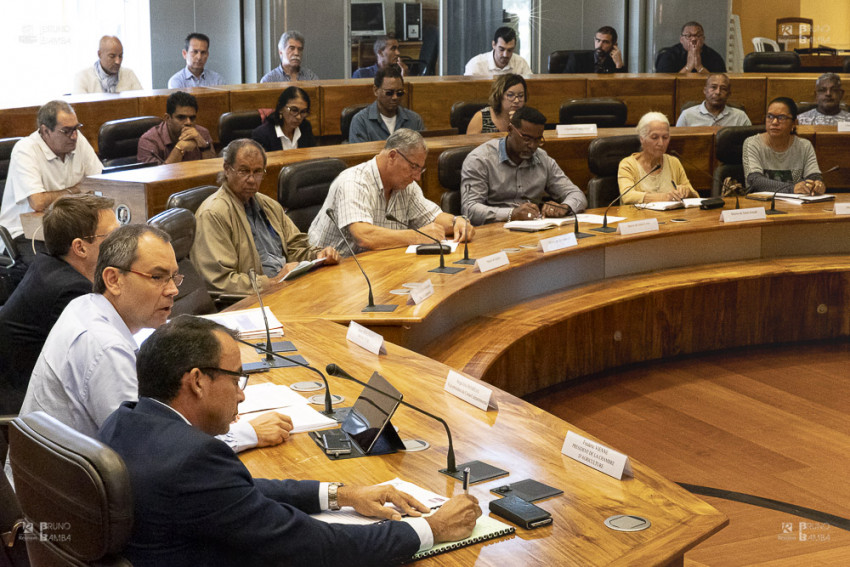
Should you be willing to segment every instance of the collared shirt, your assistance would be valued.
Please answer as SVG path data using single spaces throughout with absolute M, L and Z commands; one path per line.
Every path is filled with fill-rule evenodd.
M 138 143 L 137 160 L 141 163 L 147 163 L 164 164 L 178 142 L 172 141 L 166 122 L 164 121 L 150 129 L 141 136 Z M 182 162 L 198 160 L 203 159 L 202 151 L 196 144 L 196 147 L 182 154 Z M 195 124 L 195 128 L 202 136 L 208 145 L 206 149 L 212 147 L 212 139 L 208 130 L 202 126 Z
M 244 206 L 246 215 L 263 268 L 264 274 L 269 277 L 277 275 L 286 263 L 286 257 L 284 253 L 280 237 L 274 229 L 256 199 L 252 198 Z
M 94 65 L 90 65 L 80 71 L 75 75 L 72 90 L 72 94 L 94 93 L 103 93 L 104 91 Z M 123 66 L 118 70 L 118 80 L 115 89 L 116 93 L 133 90 L 140 90 L 143 88 L 135 73 L 130 69 Z
M 821 114 L 816 107 L 803 113 L 798 116 L 798 124 L 815 125 L 836 125 L 840 122 L 850 122 L 850 112 L 844 110 L 840 110 L 839 113 L 832 115 Z
M 19 216 L 24 213 L 33 212 L 28 201 L 28 197 L 35 194 L 51 191 L 63 190 L 76 185 L 86 176 L 96 175 L 102 172 L 103 166 L 86 138 L 78 133 L 76 148 L 65 156 L 64 161 L 54 154 L 37 131 L 16 143 L 11 154 L 7 180 L 0 210 L 0 225 L 5 226 L 14 239 L 24 233 Z
M 359 68 L 352 73 L 352 78 L 371 78 L 375 77 L 380 66 L 376 63 L 368 67 L 363 67 Z
M 385 217 L 388 213 L 404 223 L 417 228 L 433 222 L 441 212 L 439 206 L 423 197 L 421 188 L 414 182 L 403 189 L 391 192 L 389 202 L 384 198 L 384 190 L 377 165 L 377 161 L 375 157 L 369 161 L 350 168 L 341 173 L 332 184 L 325 202 L 310 227 L 308 235 L 311 244 L 320 247 L 332 246 L 343 255 L 349 255 L 348 248 L 326 212 L 327 209 L 334 209 L 338 223 L 355 252 L 367 250 L 358 246 L 353 240 L 347 227 L 356 222 L 362 222 L 385 228 L 399 230 L 408 229 L 407 225 L 390 221 Z
M 351 122 L 349 134 L 349 143 L 386 140 L 391 134 L 378 108 L 377 100 L 355 115 Z M 417 131 L 424 131 L 426 128 L 419 114 L 400 105 L 397 110 L 395 128 L 393 129 L 407 128 Z
M 494 51 L 491 51 L 474 56 L 466 65 L 464 75 L 494 76 L 508 74 L 532 75 L 533 74 L 529 65 L 525 59 L 514 52 L 508 64 L 503 68 L 497 67 L 494 57 Z
M 260 83 L 275 82 L 288 82 L 292 80 L 289 74 L 287 74 L 281 65 L 279 65 L 261 78 Z M 311 70 L 302 66 L 298 74 L 298 81 L 315 80 L 319 80 L 319 77 Z
M 282 150 L 297 149 L 298 147 L 298 142 L 301 137 L 301 128 L 297 126 L 293 133 L 293 136 L 291 140 L 287 137 L 279 125 L 274 125 L 275 132 L 281 143 Z
M 700 105 L 683 110 L 678 119 L 676 125 L 678 127 L 715 126 L 727 127 L 728 126 L 748 126 L 752 123 L 745 112 L 739 109 L 726 105 L 722 111 L 715 116 L 707 108 L 704 100 Z
M 540 202 L 546 194 L 558 202 L 568 206 L 575 213 L 583 211 L 587 205 L 587 199 L 582 191 L 570 181 L 554 160 L 539 147 L 529 160 L 524 160 L 519 164 L 514 164 L 507 155 L 505 137 L 491 140 L 474 149 L 464 161 L 461 173 L 461 200 L 463 213 L 475 226 L 490 222 L 506 221 L 513 208 L 527 201 Z
M 168 88 L 173 89 L 178 88 L 205 87 L 222 85 L 226 84 L 223 76 L 209 69 L 204 69 L 199 76 L 195 76 L 186 66 L 172 76 L 168 81 Z
M 76 298 L 70 302 L 51 330 L 35 366 L 20 414 L 24 415 L 36 411 L 43 411 L 83 434 L 94 437 L 103 421 L 125 401 L 138 399 L 138 383 L 136 371 L 137 343 L 126 324 L 110 301 L 101 294 L 92 293 Z M 252 426 L 245 420 L 232 426 L 230 431 L 220 438 L 236 451 L 256 446 L 257 438 Z

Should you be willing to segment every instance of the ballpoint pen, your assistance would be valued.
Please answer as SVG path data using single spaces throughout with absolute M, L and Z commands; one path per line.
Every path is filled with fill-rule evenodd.
M 467 495 L 469 494 L 469 488 L 470 472 L 470 467 L 465 467 L 463 470 L 463 486 L 464 494 Z

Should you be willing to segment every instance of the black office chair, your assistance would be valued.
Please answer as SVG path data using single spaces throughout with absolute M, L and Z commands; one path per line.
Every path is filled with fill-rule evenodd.
M 850 57 L 845 57 L 843 63 L 843 72 L 846 73 L 850 73 Z
M 132 529 L 133 509 L 129 475 L 121 458 L 111 449 L 99 441 L 84 435 L 42 412 L 35 412 L 13 420 L 10 429 L 10 457 L 17 495 L 23 515 L 34 533 L 26 540 L 31 565 L 68 566 L 92 565 L 122 567 L 131 565 L 121 554 Z
M 575 53 L 584 53 L 593 50 L 557 50 L 550 53 L 548 58 L 547 71 L 550 74 L 557 74 L 564 73 L 564 68 L 570 56 Z
M 477 101 L 474 102 L 460 101 L 454 103 L 450 110 L 450 125 L 458 130 L 458 134 L 466 134 L 470 122 L 475 113 L 486 107 L 489 103 Z
M 454 215 L 460 215 L 462 210 L 461 203 L 461 171 L 463 163 L 469 153 L 478 146 L 471 145 L 444 150 L 438 157 L 438 177 L 440 184 L 447 190 L 441 194 L 441 209 L 445 212 Z
M 784 51 L 780 52 L 753 52 L 746 55 L 743 62 L 743 69 L 745 73 L 795 73 L 800 71 L 801 66 L 800 57 L 796 52 L 790 51 Z
M 715 155 L 718 163 L 714 171 L 711 193 L 712 198 L 721 196 L 724 178 L 731 177 L 745 186 L 745 180 L 742 162 L 743 144 L 746 139 L 754 135 L 765 131 L 765 124 L 753 126 L 725 127 L 718 130 L 715 136 Z
M 586 98 L 572 100 L 562 103 L 559 113 L 559 124 L 595 124 L 600 128 L 611 128 L 625 126 L 629 107 L 623 101 L 613 98 Z
M 664 48 L 660 49 L 656 55 L 654 69 L 657 74 L 658 72 L 658 67 L 660 59 L 672 50 L 669 46 Z
M 320 158 L 286 165 L 280 171 L 278 181 L 278 200 L 285 209 L 288 216 L 302 232 L 307 232 L 312 222 L 324 203 L 331 185 L 338 175 L 347 168 L 346 163 L 336 158 Z
M 261 125 L 262 121 L 259 111 L 255 110 L 243 111 L 230 112 L 222 114 L 219 120 L 219 139 L 222 147 L 226 147 L 233 140 L 244 138 L 251 138 L 251 134 L 253 130 Z
M 26 273 L 26 266 L 17 262 L 20 257 L 20 253 L 15 242 L 8 231 L 4 226 L 0 225 L 0 243 L 2 243 L 4 248 L 0 255 L 0 306 L 2 306 L 11 295 Z
M 352 105 L 346 107 L 341 111 L 340 124 L 342 140 L 342 143 L 348 143 L 350 130 L 351 121 L 356 114 L 369 105 L 369 103 L 360 103 Z
M 589 181 L 587 188 L 588 208 L 595 208 L 608 206 L 615 199 L 619 196 L 619 188 L 617 176 L 620 160 L 640 150 L 640 141 L 637 135 L 618 136 L 597 138 L 590 143 L 588 150 L 588 168 L 596 176 Z
M 28 567 L 29 563 L 26 548 L 25 535 L 23 530 L 25 521 L 16 495 L 5 474 L 0 474 L 0 565 L 14 567 Z M 0 435 L 0 462 L 5 462 L 8 446 L 7 442 L 8 426 L 11 422 L 11 417 L 7 422 L 4 416 L 0 416 L 0 425 L 3 429 L 3 435 Z
M 212 185 L 203 185 L 178 192 L 170 195 L 166 205 L 166 209 L 177 208 L 187 209 L 194 214 L 202 203 L 211 195 L 217 191 L 220 187 Z
M 23 138 L 18 137 L 12 137 L 0 139 L 0 200 L 1 202 L 5 186 L 5 183 L 8 173 L 12 150 L 15 144 Z
M 145 117 L 130 118 L 108 121 L 101 125 L 98 136 L 98 147 L 99 155 L 104 167 L 124 166 L 138 163 L 137 156 L 139 140 L 143 134 L 160 123 L 163 119 L 153 116 L 143 116 Z
M 419 55 L 419 59 L 413 59 L 403 56 L 402 58 L 408 67 L 408 72 L 410 76 L 431 76 L 436 75 L 437 60 L 439 48 L 439 36 L 437 28 L 433 26 L 427 26 L 423 28 L 423 37 Z

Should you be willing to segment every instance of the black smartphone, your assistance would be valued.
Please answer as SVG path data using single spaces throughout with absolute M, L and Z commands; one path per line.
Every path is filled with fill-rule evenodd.
M 553 520 L 550 513 L 533 504 L 515 496 L 507 496 L 500 499 L 494 500 L 489 503 L 489 508 L 491 512 L 517 525 L 526 529 L 532 529 L 551 524 Z
M 324 451 L 329 455 L 335 456 L 351 454 L 351 444 L 343 432 L 339 430 L 330 430 L 321 434 Z

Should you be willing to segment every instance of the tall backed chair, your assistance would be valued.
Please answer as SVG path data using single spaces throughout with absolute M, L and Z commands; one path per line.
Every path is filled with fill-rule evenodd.
M 547 72 L 550 74 L 556 74 L 563 73 L 564 68 L 570 56 L 574 53 L 583 53 L 589 50 L 556 50 L 549 54 L 547 66 Z
M 321 208 L 326 198 L 331 184 L 341 172 L 347 168 L 346 163 L 336 158 L 322 158 L 286 165 L 280 171 L 278 181 L 278 200 L 286 210 L 288 216 L 302 232 L 307 232 L 314 218 Z
M 249 111 L 240 111 L 224 113 L 220 116 L 219 123 L 219 139 L 222 147 L 226 147 L 231 141 L 238 139 L 251 137 L 251 132 L 256 128 L 261 125 L 262 119 L 258 110 L 251 110 Z
M 341 134 L 343 143 L 348 143 L 351 122 L 354 116 L 363 109 L 367 107 L 371 103 L 359 103 L 345 107 L 341 112 L 340 121 Z
M 29 565 L 26 548 L 24 529 L 24 517 L 16 495 L 8 479 L 5 474 L 0 474 L 0 565 L 15 567 L 24 567 Z M 0 437 L 0 456 L 5 463 L 7 451 L 7 435 L 8 425 L 12 421 L 4 422 L 5 416 L 0 416 L 0 423 L 4 428 L 4 433 Z
M 661 49 L 660 49 L 656 55 L 654 68 L 655 72 L 659 72 L 657 70 L 659 62 L 671 49 L 671 47 L 665 47 Z
M 843 72 L 846 73 L 850 73 L 850 57 L 845 57 L 843 61 Z
M 436 75 L 437 59 L 439 48 L 439 34 L 437 28 L 433 26 L 425 26 L 423 30 L 423 36 L 419 54 L 419 59 L 413 59 L 405 56 L 401 56 L 409 70 L 407 74 L 410 76 L 431 76 Z
M 453 104 L 450 111 L 450 125 L 458 130 L 458 134 L 466 134 L 470 122 L 475 113 L 487 106 L 488 102 L 473 101 L 475 102 L 459 101 Z
M 219 186 L 209 185 L 204 185 L 184 190 L 170 195 L 165 209 L 178 208 L 186 209 L 194 214 L 203 201 L 219 189 Z
M 715 136 L 715 154 L 718 164 L 715 168 L 711 193 L 712 197 L 720 196 L 724 179 L 729 176 L 745 185 L 745 181 L 742 160 L 743 144 L 746 138 L 765 131 L 765 124 L 753 126 L 725 127 L 718 130 Z
M 800 71 L 801 64 L 800 59 L 798 54 L 792 51 L 783 51 L 779 52 L 753 52 L 746 55 L 743 62 L 743 69 L 745 73 L 794 73 Z
M 588 208 L 596 208 L 606 206 L 619 196 L 619 189 L 617 177 L 620 160 L 640 150 L 640 142 L 637 134 L 597 138 L 592 141 L 588 149 L 588 164 L 590 171 L 597 175 L 588 182 L 587 190 Z
M 183 314 L 207 314 L 217 311 L 207 288 L 206 283 L 191 263 L 189 256 L 195 237 L 195 218 L 193 213 L 186 209 L 180 208 L 169 208 L 146 221 L 149 225 L 163 230 L 169 234 L 178 264 L 179 272 L 184 275 L 184 280 L 174 301 L 172 316 Z
M 752 42 L 756 53 L 757 52 L 779 52 L 783 50 L 776 41 L 772 39 L 764 37 L 752 37 Z
M 610 98 L 587 98 L 571 100 L 561 104 L 559 115 L 559 124 L 584 124 L 591 123 L 595 124 L 600 128 L 611 128 L 625 126 L 628 112 L 628 108 L 624 102 L 618 99 Z
M 22 264 L 17 263 L 20 253 L 16 245 L 6 227 L 0 225 L 0 242 L 3 246 L 3 249 L 0 253 L 0 306 L 2 306 L 11 295 L 24 276 L 27 268 Z
M 36 412 L 14 419 L 10 429 L 10 458 L 18 498 L 23 515 L 34 531 L 34 536 L 26 539 L 31 565 L 68 566 L 92 565 L 105 566 L 130 566 L 129 562 L 120 555 L 131 533 L 133 512 L 129 475 L 121 458 L 107 446 L 74 430 L 43 412 Z
M 99 156 L 105 167 L 125 166 L 137 163 L 138 142 L 142 135 L 151 128 L 157 126 L 163 119 L 153 116 L 144 116 L 108 121 L 101 125 L 98 136 L 98 148 Z
M 11 158 L 11 153 L 14 145 L 23 138 L 17 137 L 0 139 L 0 200 L 2 200 L 2 196 L 4 191 L 6 178 L 7 178 L 9 166 Z
M 463 163 L 469 153 L 478 146 L 471 145 L 444 150 L 438 158 L 438 178 L 440 183 L 446 190 L 441 197 L 441 207 L 444 212 L 455 215 L 461 215 L 461 171 Z

